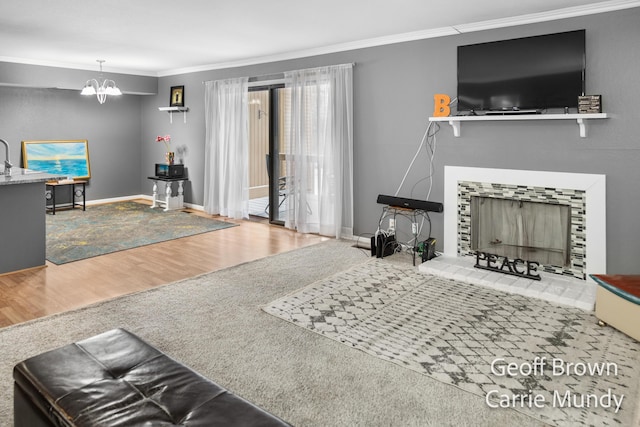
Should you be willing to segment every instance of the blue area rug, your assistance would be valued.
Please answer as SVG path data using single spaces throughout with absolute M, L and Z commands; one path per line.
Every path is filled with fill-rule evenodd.
M 235 226 L 235 224 L 199 216 L 180 211 L 171 211 L 165 212 L 160 208 L 151 209 L 149 205 L 132 202 L 122 202 L 100 205 L 88 206 L 85 212 L 79 209 L 57 211 L 55 215 L 46 215 L 47 236 L 46 241 L 46 259 L 57 265 L 151 244 Z

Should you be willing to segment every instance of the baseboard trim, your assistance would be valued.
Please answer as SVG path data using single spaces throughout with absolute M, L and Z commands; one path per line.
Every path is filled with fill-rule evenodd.
M 147 200 L 152 201 L 152 197 L 147 195 L 133 195 L 131 196 L 127 196 L 111 198 L 99 199 L 91 200 L 87 200 L 86 203 L 87 206 L 118 202 L 125 201 L 129 201 L 139 199 L 143 199 Z
M 142 199 L 144 200 L 153 201 L 153 197 L 149 195 L 142 194 L 138 195 L 134 195 L 118 197 L 101 199 L 90 200 L 86 201 L 86 206 L 127 201 L 138 200 Z M 184 206 L 190 209 L 200 211 L 204 211 L 204 207 L 200 205 L 188 203 L 184 203 Z
M 36 270 L 47 268 L 46 264 L 42 265 L 40 265 L 23 269 L 11 271 L 0 273 L 0 276 L 10 275 L 18 273 L 23 273 L 31 271 Z

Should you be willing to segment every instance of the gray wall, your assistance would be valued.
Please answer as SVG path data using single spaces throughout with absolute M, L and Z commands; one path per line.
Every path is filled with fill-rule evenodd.
M 489 167 L 607 174 L 608 273 L 637 274 L 636 260 L 640 258 L 640 222 L 636 220 L 640 205 L 640 157 L 638 135 L 640 87 L 637 71 L 640 67 L 637 44 L 640 39 L 640 7 L 621 11 L 550 22 L 398 44 L 239 68 L 201 72 L 159 78 L 157 96 L 124 96 L 119 104 L 109 101 L 102 106 L 79 97 L 78 92 L 7 88 L 0 88 L 0 136 L 14 143 L 23 139 L 89 138 L 94 176 L 89 196 L 93 199 L 151 192 L 151 186 L 146 177 L 152 173 L 154 163 L 163 161 L 164 146 L 154 142 L 156 135 L 171 134 L 173 148 L 186 147 L 183 159 L 191 179 L 185 190 L 186 202 L 203 205 L 204 129 L 204 81 L 236 76 L 256 76 L 309 67 L 355 62 L 354 79 L 355 234 L 364 235 L 375 231 L 381 208 L 375 201 L 378 194 L 394 194 L 419 144 L 433 110 L 433 93 L 446 93 L 454 97 L 456 92 L 456 49 L 457 45 L 585 28 L 587 32 L 587 94 L 602 94 L 604 109 L 612 118 L 590 123 L 588 139 L 579 138 L 577 125 L 570 121 L 463 123 L 461 138 L 454 138 L 448 125 L 443 125 L 437 137 L 434 180 L 431 200 L 441 201 L 443 197 L 443 171 L 445 165 Z M 399 195 L 422 199 L 426 193 L 426 182 L 427 158 L 422 154 Z M 158 107 L 168 105 L 170 86 L 185 85 L 185 104 L 190 108 L 185 125 L 180 114 L 175 114 L 170 125 L 168 113 L 158 111 Z M 438 248 L 442 248 L 442 215 L 432 214 L 433 236 L 439 239 Z M 13 161 L 17 160 L 13 145 Z
M 430 200 L 443 201 L 443 166 L 450 165 L 606 174 L 607 178 L 608 271 L 612 273 L 637 273 L 636 260 L 640 258 L 640 222 L 635 219 L 640 209 L 640 157 L 638 137 L 640 86 L 637 75 L 640 65 L 637 44 L 640 39 L 640 8 L 618 12 L 392 45 L 254 66 L 160 78 L 158 99 L 149 98 L 144 100 L 143 139 L 150 142 L 157 134 L 169 133 L 189 149 L 184 161 L 190 172 L 190 185 L 187 201 L 203 204 L 202 175 L 204 151 L 203 81 L 235 76 L 256 76 L 296 69 L 355 61 L 354 78 L 355 235 L 366 235 L 375 231 L 381 208 L 375 201 L 378 194 L 394 194 L 418 146 L 433 111 L 433 93 L 456 94 L 456 49 L 458 45 L 586 28 L 587 46 L 587 94 L 603 94 L 604 109 L 612 118 L 590 123 L 586 139 L 580 139 L 576 122 L 565 121 L 464 123 L 462 127 L 462 138 L 454 138 L 449 125 L 443 125 L 438 134 L 433 188 Z M 169 87 L 184 84 L 189 111 L 186 126 L 180 118 L 169 126 L 168 119 L 152 109 L 167 104 Z M 428 181 L 419 182 L 427 175 L 427 157 L 423 154 L 416 163 L 399 195 L 424 199 Z M 162 149 L 143 150 L 143 163 L 150 173 L 152 163 L 162 159 Z M 438 249 L 442 249 L 442 215 L 432 214 L 433 236 L 439 239 Z
M 105 104 L 99 105 L 95 96 L 89 97 L 80 96 L 79 90 L 38 89 L 10 87 L 0 87 L 0 138 L 9 141 L 11 161 L 16 166 L 22 166 L 21 140 L 60 140 L 87 139 L 88 143 L 92 178 L 86 188 L 87 199 L 92 200 L 141 194 L 140 182 L 141 148 L 140 142 L 141 122 L 141 96 L 127 95 L 109 99 Z M 4 149 L 0 153 L 0 159 L 4 160 Z

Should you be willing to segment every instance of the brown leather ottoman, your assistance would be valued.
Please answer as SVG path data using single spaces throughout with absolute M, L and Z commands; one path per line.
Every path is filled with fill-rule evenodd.
M 115 329 L 91 338 L 44 353 L 21 362 L 14 369 L 14 422 L 16 427 L 59 426 L 239 426 L 289 426 L 285 422 L 230 392 L 169 357 L 126 330 Z

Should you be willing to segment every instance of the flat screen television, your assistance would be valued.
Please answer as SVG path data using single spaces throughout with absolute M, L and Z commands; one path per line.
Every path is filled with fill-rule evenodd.
M 566 32 L 469 45 L 458 46 L 457 55 L 458 98 L 457 103 L 459 112 L 535 113 L 554 108 L 578 108 L 578 96 L 585 94 L 585 29 Z

